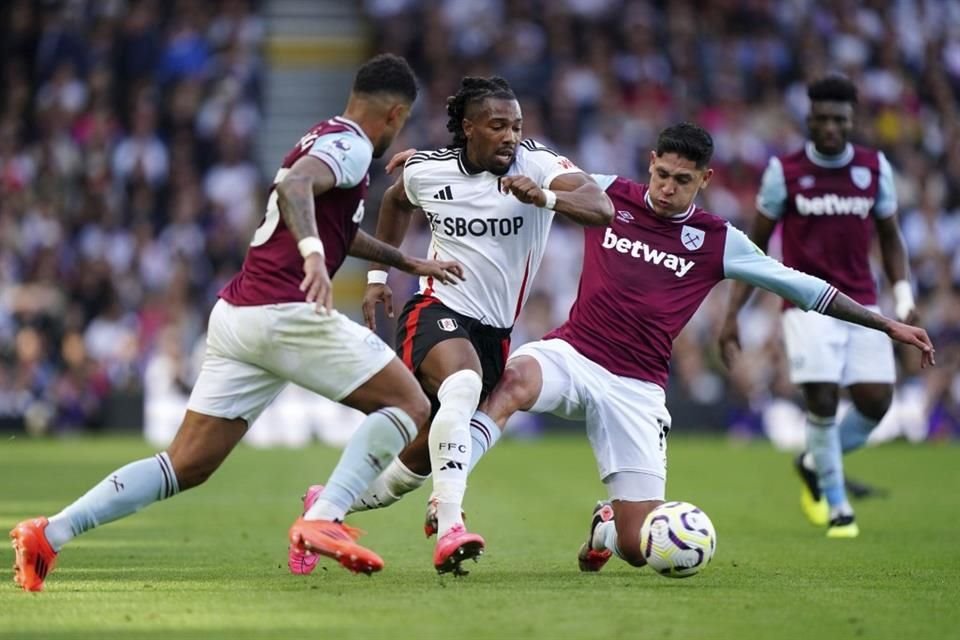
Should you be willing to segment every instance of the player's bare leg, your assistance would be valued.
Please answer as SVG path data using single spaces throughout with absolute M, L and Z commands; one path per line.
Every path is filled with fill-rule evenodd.
M 362 532 L 346 525 L 342 521 L 350 506 L 426 422 L 430 413 L 429 402 L 416 381 L 398 359 L 394 358 L 380 371 L 344 399 L 342 403 L 369 414 L 348 444 L 322 492 L 290 528 L 290 566 L 297 566 L 295 555 L 313 553 L 333 558 L 349 570 L 368 574 L 380 570 L 384 563 L 378 555 L 355 542 Z
M 582 545 L 578 554 L 578 561 L 581 571 L 599 571 L 611 555 L 616 555 L 634 567 L 643 567 L 646 562 L 640 543 L 640 532 L 644 521 L 649 513 L 663 502 L 662 500 L 634 501 L 614 500 L 609 503 L 603 502 L 599 503 L 593 514 L 589 536 L 586 542 Z M 607 505 L 612 506 L 612 514 L 603 508 Z
M 15 553 L 15 580 L 24 590 L 41 591 L 46 577 L 53 568 L 61 548 L 73 538 L 93 528 L 129 515 L 151 504 L 203 483 L 221 464 L 246 432 L 247 422 L 241 419 L 230 420 L 188 411 L 173 442 L 167 451 L 129 464 L 109 474 L 83 496 L 49 519 L 41 517 L 20 522 L 10 533 Z

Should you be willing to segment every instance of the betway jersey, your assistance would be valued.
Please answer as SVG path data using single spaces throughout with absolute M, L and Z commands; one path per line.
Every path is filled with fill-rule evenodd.
M 469 174 L 463 165 L 460 149 L 442 149 L 414 154 L 405 164 L 403 179 L 408 201 L 424 210 L 432 232 L 429 258 L 441 260 L 456 260 L 465 267 L 465 280 L 455 285 L 446 285 L 429 278 L 421 278 L 419 293 L 439 299 L 447 307 L 490 326 L 505 328 L 512 326 L 529 292 L 528 286 L 541 262 L 554 212 L 523 203 L 500 190 L 500 177 L 488 172 Z M 581 171 L 572 162 L 528 138 L 518 145 L 515 161 L 506 175 L 524 175 L 546 189 L 558 175 Z
M 836 295 L 836 289 L 824 281 L 789 268 L 762 253 L 742 232 L 723 219 L 694 206 L 674 218 L 661 218 L 652 212 L 646 185 L 613 176 L 593 176 L 614 203 L 616 213 L 609 227 L 585 227 L 584 263 L 578 293 L 567 322 L 544 337 L 564 339 L 580 353 L 617 375 L 652 382 L 666 388 L 673 342 L 713 287 L 724 278 L 738 279 L 772 291 L 793 301 L 803 309 L 823 312 Z
M 783 222 L 783 260 L 787 265 L 827 280 L 861 304 L 872 305 L 877 303 L 876 283 L 870 268 L 869 256 L 875 225 L 873 218 L 887 218 L 898 210 L 892 168 L 881 151 L 849 144 L 843 153 L 833 157 L 821 155 L 809 141 L 804 148 L 792 154 L 771 159 L 764 173 L 757 199 L 758 210 L 771 219 Z
M 369 180 L 368 173 L 373 151 L 372 143 L 356 123 L 341 117 L 335 117 L 312 127 L 285 157 L 271 187 L 264 220 L 255 233 L 241 270 L 220 292 L 219 296 L 234 305 L 245 306 L 305 301 L 305 294 L 298 289 L 303 277 L 303 260 L 297 248 L 297 242 L 281 217 L 276 187 L 297 160 L 306 155 L 318 158 L 330 168 L 337 180 L 334 188 L 314 198 L 315 210 L 319 236 L 324 245 L 326 266 L 331 279 L 344 261 L 364 214 L 364 200 Z

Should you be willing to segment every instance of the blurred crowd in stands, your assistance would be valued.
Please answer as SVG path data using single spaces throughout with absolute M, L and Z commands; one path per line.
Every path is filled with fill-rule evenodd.
M 239 266 L 253 229 L 259 223 L 269 168 L 255 165 L 253 142 L 262 120 L 265 24 L 256 11 L 268 0 L 165 1 L 157 0 L 9 0 L 0 7 L 0 419 L 66 432 L 102 424 L 109 397 L 142 394 L 144 384 L 182 396 L 192 383 L 194 357 L 215 292 Z M 645 180 L 648 153 L 660 128 L 683 118 L 697 121 L 714 133 L 716 176 L 700 203 L 745 229 L 751 225 L 759 176 L 769 157 L 803 144 L 806 81 L 831 69 L 848 73 L 861 89 L 857 140 L 883 148 L 896 170 L 903 225 L 923 320 L 938 347 L 938 368 L 921 374 L 910 359 L 904 360 L 894 430 L 918 438 L 960 436 L 960 3 L 947 0 L 735 0 L 638 2 L 625 0 L 365 0 L 362 4 L 376 49 L 407 55 L 419 76 L 423 89 L 412 120 L 393 149 L 442 147 L 449 141 L 444 103 L 464 74 L 505 76 L 524 106 L 525 134 L 562 151 L 588 172 L 615 173 Z M 747 364 L 729 376 L 720 366 L 713 343 L 727 292 L 722 286 L 710 298 L 676 344 L 671 408 L 677 424 L 711 424 L 754 435 L 767 423 L 789 424 L 796 395 L 785 378 L 776 301 L 763 295 L 741 317 Z M 514 345 L 539 336 L 564 320 L 577 288 L 581 231 L 557 221 L 549 251 L 515 334 Z M 413 292 L 413 280 L 394 275 L 390 278 L 398 300 Z M 406 247 L 424 253 L 427 227 L 419 225 Z M 371 202 L 387 184 L 377 169 Z
M 438 147 L 448 143 L 444 97 L 454 92 L 462 75 L 502 75 L 512 84 L 524 107 L 524 134 L 562 151 L 586 171 L 646 178 L 649 152 L 661 127 L 686 118 L 707 126 L 715 138 L 714 177 L 700 204 L 744 229 L 751 227 L 760 175 L 770 156 L 799 148 L 805 137 L 806 82 L 830 70 L 851 75 L 860 89 L 857 140 L 883 149 L 896 169 L 902 226 L 910 255 L 922 320 L 938 347 L 938 368 L 920 375 L 912 358 L 902 362 L 900 391 L 887 425 L 887 435 L 904 434 L 914 438 L 960 435 L 960 46 L 960 2 L 932 0 L 735 0 L 632 2 L 627 0 L 445 0 L 366 0 L 379 48 L 408 56 L 424 86 L 424 94 L 399 146 Z M 780 338 L 779 300 L 763 295 L 740 318 L 748 351 L 741 367 L 730 376 L 719 365 L 714 342 L 728 290 L 719 286 L 678 341 L 674 352 L 671 408 L 676 424 L 720 423 L 746 435 L 782 427 L 801 438 L 795 391 L 787 381 Z M 556 224 L 550 249 L 516 333 L 517 342 L 536 337 L 564 320 L 575 293 L 581 232 Z
M 186 357 L 204 328 L 206 313 L 218 288 L 238 267 L 262 206 L 262 174 L 252 160 L 251 144 L 261 122 L 260 103 L 264 70 L 261 49 L 265 27 L 248 0 L 193 1 L 125 0 L 72 1 L 10 0 L 0 5 L 0 420 L 25 422 L 37 430 L 69 431 L 103 424 L 109 397 L 126 394 L 139 396 L 150 356 L 159 351 L 177 355 L 184 387 L 190 383 Z

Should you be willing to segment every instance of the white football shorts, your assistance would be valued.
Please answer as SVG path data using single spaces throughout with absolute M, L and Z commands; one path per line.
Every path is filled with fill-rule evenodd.
M 593 449 L 601 478 L 607 487 L 611 499 L 632 501 L 663 500 L 665 494 L 667 437 L 672 419 L 666 408 L 664 389 L 653 383 L 615 375 L 578 352 L 566 340 L 550 339 L 524 344 L 509 357 L 531 356 L 539 363 L 543 382 L 541 392 L 530 411 L 536 413 L 549 413 L 569 419 L 586 420 L 587 435 Z
M 188 402 L 188 409 L 202 414 L 231 419 L 244 418 L 250 425 L 290 381 L 334 401 L 340 401 L 385 367 L 396 355 L 375 333 L 335 311 L 327 316 L 317 314 L 313 303 L 290 303 L 256 306 L 235 306 L 221 299 L 215 305 L 210 315 L 207 336 L 207 347 L 199 376 Z
M 782 318 L 784 338 L 788 358 L 791 381 L 796 384 L 821 382 L 834 383 L 844 387 L 859 383 L 895 383 L 896 373 L 892 341 L 882 332 L 857 325 L 811 311 L 806 312 L 797 308 L 791 308 L 784 311 Z M 870 306 L 870 310 L 878 312 L 878 307 Z

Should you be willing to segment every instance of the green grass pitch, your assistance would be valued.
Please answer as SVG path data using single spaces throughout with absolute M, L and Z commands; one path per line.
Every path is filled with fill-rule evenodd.
M 718 531 L 718 555 L 698 577 L 672 581 L 614 560 L 601 574 L 579 574 L 575 559 L 594 501 L 603 495 L 586 440 L 570 437 L 528 443 L 504 442 L 486 458 L 472 478 L 466 506 L 470 527 L 487 537 L 487 553 L 466 578 L 438 577 L 431 568 L 432 545 L 421 531 L 425 488 L 388 510 L 352 516 L 351 523 L 370 531 L 363 540 L 385 558 L 386 569 L 373 577 L 354 576 L 326 561 L 309 577 L 287 574 L 285 535 L 306 484 L 326 478 L 339 453 L 319 446 L 296 451 L 239 449 L 207 485 L 84 536 L 65 549 L 42 594 L 24 594 L 11 581 L 12 550 L 0 552 L 7 576 L 0 588 L 0 638 L 333 638 L 632 638 L 956 638 L 960 632 L 960 477 L 956 447 L 892 445 L 857 453 L 846 465 L 854 475 L 891 487 L 892 497 L 857 504 L 862 534 L 857 540 L 830 540 L 803 520 L 798 508 L 798 487 L 787 457 L 761 444 L 737 447 L 720 440 L 676 437 L 671 440 L 668 497 L 694 502 L 710 515 Z M 23 440 L 0 440 L 0 524 L 5 532 L 22 517 L 53 513 L 119 465 L 152 452 L 134 439 Z

